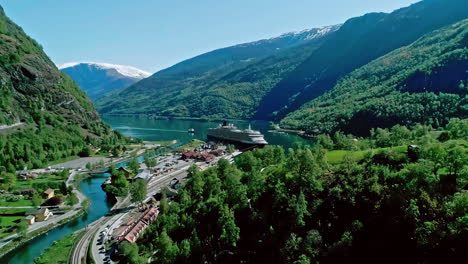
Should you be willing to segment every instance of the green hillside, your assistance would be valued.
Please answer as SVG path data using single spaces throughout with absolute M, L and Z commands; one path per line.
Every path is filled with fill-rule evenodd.
M 276 38 L 238 45 L 217 50 L 189 59 L 159 72 L 148 78 L 99 100 L 95 103 L 101 114 L 145 114 L 172 117 L 196 117 L 216 119 L 255 119 L 279 121 L 289 113 L 298 109 L 304 104 L 332 89 L 340 79 L 366 64 L 399 48 L 409 45 L 426 34 L 464 19 L 468 18 L 468 4 L 463 0 L 425 0 L 389 13 L 372 13 L 349 19 L 343 25 L 314 29 L 304 33 L 288 34 Z
M 0 172 L 4 170 L 13 171 L 17 169 L 40 167 L 45 165 L 49 162 L 80 154 L 83 150 L 88 150 L 88 143 L 97 146 L 104 143 L 109 144 L 123 139 L 120 134 L 112 133 L 110 127 L 102 123 L 91 102 L 83 91 L 65 74 L 60 72 L 43 51 L 41 46 L 29 37 L 0 10 Z
M 467 83 L 468 79 L 468 49 L 468 19 L 460 22 L 429 34 L 410 45 L 390 53 L 353 72 L 338 83 L 332 91 L 308 103 L 281 121 L 283 127 L 315 131 L 330 132 L 338 130 L 356 134 L 360 134 L 372 128 L 379 127 L 390 127 L 396 124 L 411 125 L 417 123 L 426 123 L 437 127 L 445 125 L 451 117 L 468 117 Z
M 357 69 L 382 56 L 396 49 L 409 45 L 424 35 L 433 31 L 452 24 L 464 19 L 468 18 L 468 2 L 463 0 L 424 0 L 404 8 L 399 9 L 389 14 L 379 13 L 373 13 L 350 19 L 327 41 L 290 74 L 277 85 L 270 92 L 262 101 L 257 111 L 256 118 L 263 119 L 273 119 L 278 120 L 284 118 L 286 114 L 298 109 L 302 105 L 332 89 L 340 79 Z
M 105 114 L 149 114 L 165 116 L 223 118 L 252 118 L 256 109 L 264 95 L 317 48 L 323 43 L 327 37 L 339 28 L 339 26 L 331 26 L 319 29 L 313 29 L 299 33 L 291 33 L 275 38 L 233 46 L 217 50 L 189 59 L 157 73 L 152 76 L 141 81 L 132 86 L 100 99 L 96 103 L 99 112 Z

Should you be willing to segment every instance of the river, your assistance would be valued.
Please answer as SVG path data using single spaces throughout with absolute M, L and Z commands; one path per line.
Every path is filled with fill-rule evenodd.
M 210 122 L 198 120 L 155 120 L 144 117 L 124 117 L 106 116 L 102 119 L 107 123 L 112 126 L 112 128 L 121 132 L 127 136 L 135 137 L 150 141 L 159 141 L 178 140 L 182 142 L 187 142 L 194 139 L 206 140 L 206 135 L 208 128 L 216 127 L 221 123 L 217 122 Z M 257 130 L 264 134 L 266 140 L 272 145 L 280 145 L 286 148 L 292 147 L 296 143 L 301 145 L 310 144 L 310 140 L 305 139 L 294 135 L 284 134 L 268 132 L 270 124 L 266 121 L 232 121 L 239 129 L 247 129 L 250 123 L 252 129 Z M 196 129 L 194 134 L 187 133 L 190 128 Z
M 85 227 L 106 214 L 112 206 L 111 202 L 107 199 L 106 195 L 102 190 L 100 186 L 105 181 L 106 177 L 94 177 L 80 181 L 80 188 L 84 195 L 91 200 L 91 205 L 84 215 L 64 225 L 54 229 L 43 235 L 39 236 L 7 254 L 7 255 L 0 259 L 0 263 L 19 264 L 27 264 L 32 263 L 35 258 L 39 256 L 56 241 L 59 240 L 65 236 Z
M 56 241 L 73 232 L 83 228 L 106 214 L 112 206 L 105 194 L 100 187 L 106 177 L 93 177 L 81 181 L 80 186 L 81 190 L 91 201 L 91 205 L 85 214 L 70 222 L 32 240 L 1 258 L 0 263 L 23 264 L 33 263 L 33 260 L 40 255 Z M 210 122 L 198 120 L 154 120 L 143 117 L 103 117 L 103 120 L 117 130 L 128 136 L 135 137 L 150 141 L 162 141 L 177 140 L 180 142 L 188 142 L 193 139 L 206 140 L 206 133 L 208 128 L 215 127 L 220 123 L 216 122 Z M 268 132 L 269 128 L 269 123 L 265 121 L 235 121 L 233 122 L 239 129 L 246 129 L 250 124 L 253 130 L 258 130 L 264 134 L 267 141 L 273 145 L 280 145 L 286 148 L 292 147 L 295 144 L 310 144 L 310 141 L 294 135 L 274 133 Z M 194 134 L 187 133 L 190 128 L 196 129 Z

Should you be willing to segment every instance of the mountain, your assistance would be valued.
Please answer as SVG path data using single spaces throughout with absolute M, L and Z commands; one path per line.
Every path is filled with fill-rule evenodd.
M 424 0 L 408 7 L 397 10 L 389 14 L 381 13 L 373 13 L 350 19 L 332 36 L 306 60 L 278 84 L 263 99 L 257 111 L 256 118 L 261 119 L 280 119 L 288 113 L 297 109 L 303 104 L 321 95 L 335 86 L 337 81 L 354 70 L 396 49 L 410 44 L 425 34 L 437 29 L 454 23 L 468 17 L 468 2 L 463 0 Z
M 445 126 L 451 118 L 457 117 L 462 118 L 468 118 L 468 18 L 458 23 L 428 34 L 412 44 L 394 51 L 354 71 L 339 82 L 330 92 L 315 99 L 289 115 L 281 121 L 281 126 L 289 128 L 304 129 L 311 131 L 331 132 L 339 130 L 358 135 L 375 127 L 388 128 L 397 124 L 412 125 L 419 123 L 431 124 L 435 127 Z
M 265 93 L 278 82 L 284 74 L 309 55 L 311 51 L 318 47 L 327 37 L 338 29 L 338 25 L 285 34 L 278 37 L 234 46 L 212 51 L 187 60 L 159 72 L 127 88 L 100 99 L 96 103 L 98 110 L 105 114 L 137 114 L 141 113 L 174 116 L 206 116 L 211 114 L 215 111 L 221 116 L 226 116 L 246 118 L 251 117 L 253 112 L 261 97 L 261 93 Z M 270 70 L 275 67 L 274 79 L 265 81 L 260 91 L 248 88 L 242 91 L 223 87 L 231 84 L 230 78 L 240 75 L 239 71 L 249 69 L 264 75 L 261 69 Z M 242 100 L 242 110 L 228 108 L 224 108 L 227 112 L 223 112 L 223 104 L 235 107 Z M 256 64 L 262 65 L 259 70 L 254 70 Z M 273 56 L 277 57 L 279 61 L 269 58 Z M 259 78 L 253 75 L 245 77 L 252 78 Z M 282 63 L 286 63 L 285 67 L 280 67 Z M 238 97 L 244 91 L 248 93 Z M 290 49 L 296 50 L 290 54 L 289 54 Z M 227 95 L 222 95 L 226 89 Z
M 182 62 L 160 72 L 129 87 L 96 101 L 96 106 L 99 112 L 105 114 L 148 114 L 173 117 L 197 117 L 213 119 L 255 119 L 280 120 L 306 103 L 332 89 L 340 79 L 357 69 L 399 48 L 409 45 L 424 35 L 440 28 L 454 23 L 468 17 L 468 2 L 461 0 L 425 0 L 390 13 L 373 13 L 350 19 L 341 25 L 310 30 L 299 33 L 286 34 L 277 38 L 239 45 L 213 51 Z
M 123 88 L 125 88 L 151 75 L 150 73 L 141 70 L 130 66 L 117 65 L 105 63 L 83 62 L 73 62 L 71 63 L 67 63 L 57 66 L 60 70 L 66 73 L 76 82 L 77 82 L 81 89 L 86 92 L 91 99 L 95 100 L 110 92 Z
M 0 6 L 0 155 L 0 173 L 5 170 L 12 172 L 18 169 L 43 167 L 48 163 L 80 154 L 91 146 L 99 147 L 103 144 L 109 144 L 118 142 L 124 139 L 121 135 L 112 131 L 110 127 L 101 122 L 99 116 L 95 110 L 92 103 L 83 91 L 66 74 L 59 71 L 52 61 L 46 55 L 39 44 L 24 33 L 22 29 L 11 21 Z

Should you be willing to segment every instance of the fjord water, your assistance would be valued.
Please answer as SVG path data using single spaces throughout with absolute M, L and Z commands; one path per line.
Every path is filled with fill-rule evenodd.
M 211 122 L 199 120 L 181 120 L 177 119 L 169 120 L 156 120 L 145 117 L 130 117 L 104 116 L 102 120 L 112 126 L 112 128 L 121 132 L 126 136 L 135 137 L 150 141 L 160 141 L 177 140 L 181 142 L 188 142 L 193 139 L 206 140 L 208 129 L 218 126 L 221 122 Z M 250 123 L 252 129 L 257 130 L 264 134 L 266 141 L 271 145 L 280 145 L 286 148 L 292 147 L 295 143 L 301 145 L 310 144 L 310 141 L 294 135 L 274 133 L 268 132 L 270 126 L 267 121 L 229 121 L 241 129 L 247 129 Z M 196 129 L 194 134 L 187 133 L 190 128 Z
M 54 229 L 45 234 L 39 236 L 16 249 L 0 259 L 0 263 L 17 264 L 27 264 L 32 263 L 35 258 L 39 256 L 56 241 L 60 240 L 61 238 L 87 226 L 88 225 L 101 217 L 107 214 L 112 206 L 111 202 L 107 198 L 106 194 L 102 190 L 100 186 L 105 181 L 106 177 L 94 177 L 92 178 L 85 179 L 80 182 L 80 188 L 83 194 L 91 200 L 91 205 L 84 215 L 60 227 Z

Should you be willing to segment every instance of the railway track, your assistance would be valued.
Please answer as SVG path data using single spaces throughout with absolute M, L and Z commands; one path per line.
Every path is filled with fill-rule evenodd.
M 89 230 L 84 234 L 75 246 L 72 254 L 70 259 L 70 263 L 75 264 L 83 264 L 87 263 L 87 260 L 86 260 L 89 248 L 89 242 L 95 234 L 99 228 L 101 223 L 105 221 L 106 221 L 107 217 L 104 217 L 94 222 L 89 226 Z

